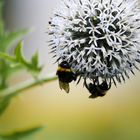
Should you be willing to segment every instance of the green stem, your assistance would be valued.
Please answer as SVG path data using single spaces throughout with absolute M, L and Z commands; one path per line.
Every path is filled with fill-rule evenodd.
M 23 82 L 19 84 L 8 88 L 2 91 L 1 90 L 0 97 L 1 98 L 8 96 L 14 96 L 20 93 L 21 92 L 33 87 L 38 85 L 42 85 L 44 83 L 53 81 L 57 79 L 57 76 L 53 74 L 53 75 L 45 77 L 46 78 L 41 78 L 37 80 L 32 80 Z

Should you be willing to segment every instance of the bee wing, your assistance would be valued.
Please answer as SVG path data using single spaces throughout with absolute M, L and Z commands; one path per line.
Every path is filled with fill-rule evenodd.
M 63 82 L 59 81 L 59 86 L 61 90 L 62 90 L 62 89 L 66 91 L 66 93 L 69 93 L 70 88 L 68 83 Z

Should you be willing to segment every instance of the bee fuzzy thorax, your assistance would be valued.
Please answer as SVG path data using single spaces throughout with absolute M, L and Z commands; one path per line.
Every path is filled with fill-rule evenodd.
M 71 69 L 67 68 L 64 68 L 60 66 L 59 65 L 57 71 L 66 72 L 71 72 Z
M 75 75 L 71 69 L 70 65 L 65 61 L 62 61 L 58 66 L 57 72 L 56 73 L 58 76 L 59 81 L 59 85 L 60 89 L 63 89 L 68 93 L 70 89 L 69 87 L 69 83 L 71 83 L 71 82 L 76 80 L 77 76 Z

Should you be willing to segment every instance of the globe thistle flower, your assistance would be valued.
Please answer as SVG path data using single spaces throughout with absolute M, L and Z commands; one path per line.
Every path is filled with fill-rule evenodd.
M 49 23 L 50 23 L 49 34 L 52 35 L 52 39 L 50 41 L 50 45 L 52 45 L 52 52 L 57 61 L 61 62 L 64 61 L 68 62 L 71 66 L 72 71 L 76 74 L 79 75 L 85 79 L 89 79 L 97 82 L 104 81 L 108 81 L 112 80 L 116 86 L 116 81 L 120 83 L 129 77 L 130 72 L 135 73 L 132 71 L 136 68 L 138 70 L 137 65 L 140 61 L 140 11 L 137 0 L 64 0 L 61 4 L 60 8 L 55 11 L 54 16 Z

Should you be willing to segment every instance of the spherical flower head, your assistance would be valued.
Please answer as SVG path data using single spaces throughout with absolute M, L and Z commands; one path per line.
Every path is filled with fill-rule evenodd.
M 56 10 L 53 17 L 50 22 L 49 34 L 52 35 L 52 39 L 50 40 L 52 47 L 52 51 L 58 62 L 59 61 L 66 61 L 70 64 L 73 71 L 84 78 L 95 79 L 100 78 L 104 80 L 113 79 L 114 84 L 116 80 L 120 82 L 125 79 L 125 77 L 129 78 L 129 74 L 130 70 L 133 73 L 134 68 L 137 68 L 136 64 L 140 62 L 140 11 L 137 0 L 63 0 L 60 8 Z

